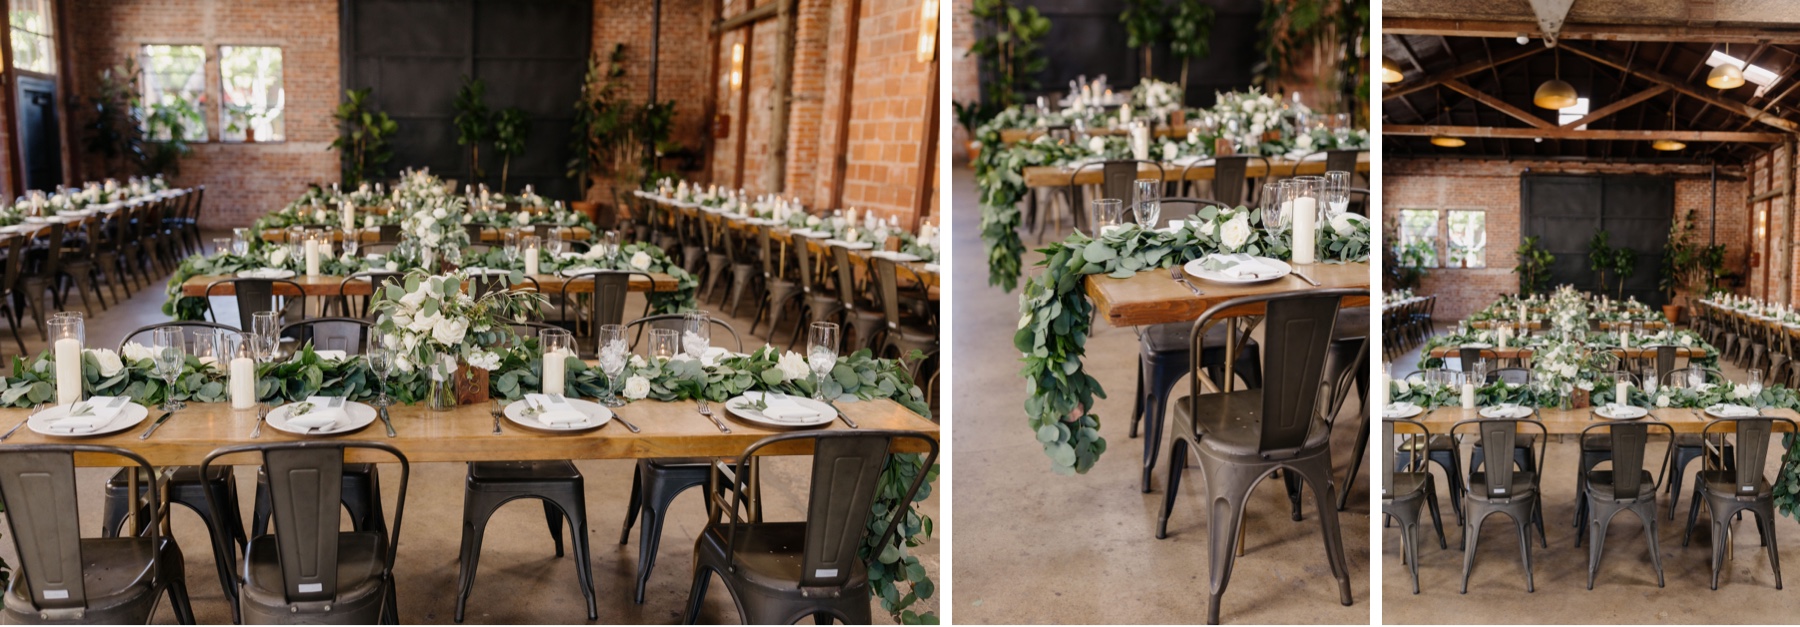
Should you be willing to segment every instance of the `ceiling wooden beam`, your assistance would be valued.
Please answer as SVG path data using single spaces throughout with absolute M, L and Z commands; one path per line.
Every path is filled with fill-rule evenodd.
M 742 11 L 730 17 L 715 22 L 712 28 L 712 33 L 717 34 L 737 29 L 765 19 L 776 17 L 781 3 L 775 2 Z
M 1697 42 L 1715 43 L 1752 44 L 1767 40 L 1780 44 L 1800 43 L 1800 24 L 1780 24 L 1774 29 L 1767 26 L 1747 27 L 1706 24 L 1666 24 L 1658 25 L 1564 23 L 1558 40 Z M 1513 39 L 1522 34 L 1539 40 L 1542 36 L 1539 25 L 1528 21 L 1472 20 L 1397 17 L 1389 15 L 1382 18 L 1382 32 L 1387 35 L 1437 35 Z
M 1386 99 L 1400 97 L 1428 89 L 1447 80 L 1460 78 L 1487 69 L 1543 53 L 1546 49 L 1540 46 L 1521 46 L 1519 48 L 1490 59 L 1476 60 L 1454 67 L 1411 84 L 1391 86 L 1383 86 L 1382 97 Z
M 1482 92 L 1456 79 L 1451 79 L 1444 82 L 1444 86 L 1467 96 L 1482 104 L 1506 114 L 1514 118 L 1541 129 L 1551 129 L 1556 128 L 1555 124 L 1496 97 Z
M 1619 100 L 1593 111 L 1585 116 L 1562 126 L 1566 128 L 1573 129 L 1608 117 L 1645 100 L 1667 92 L 1669 87 L 1658 85 Z
M 1535 128 L 1422 125 L 1383 125 L 1382 135 L 1421 136 L 1444 135 L 1463 138 L 1547 139 L 1637 141 L 1652 141 L 1658 139 L 1674 139 L 1683 141 L 1761 143 L 1779 143 L 1786 140 L 1788 135 L 1776 133 L 1713 131 L 1622 130 L 1616 129 L 1580 130 L 1557 127 L 1546 129 Z
M 1766 125 L 1791 133 L 1800 130 L 1800 124 L 1764 112 L 1744 103 L 1720 97 L 1695 88 L 1684 82 L 1662 74 L 1645 70 L 1626 70 L 1628 64 L 1578 45 L 1563 44 L 1562 47 L 1573 53 L 1612 67 L 1627 71 L 1654 84 L 1662 85 L 1688 96 L 1736 114 L 1754 119 Z

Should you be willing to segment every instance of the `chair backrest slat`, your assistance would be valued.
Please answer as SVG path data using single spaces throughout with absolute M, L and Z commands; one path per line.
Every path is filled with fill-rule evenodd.
M 1262 427 L 1259 447 L 1265 454 L 1292 455 L 1301 449 L 1319 412 L 1320 389 L 1323 382 L 1324 367 L 1341 300 L 1339 294 L 1277 299 L 1269 302 L 1264 322 L 1265 388 L 1262 395 Z
M 331 317 L 304 320 L 282 326 L 280 337 L 294 339 L 302 345 L 310 342 L 316 350 L 332 350 L 343 351 L 350 356 L 363 354 L 366 350 L 373 332 L 373 324 L 363 318 Z
M 812 485 L 808 507 L 808 521 L 801 575 L 801 586 L 841 586 L 847 581 L 854 568 L 867 526 L 866 514 L 873 499 L 887 455 L 890 440 L 884 436 L 863 438 L 829 438 L 817 440 L 811 474 Z
M 86 601 L 73 456 L 66 452 L 42 451 L 0 455 L 0 494 L 8 506 L 7 516 L 33 603 L 43 609 L 84 608 Z
M 340 525 L 343 453 L 340 449 L 322 448 L 318 449 L 285 449 L 265 451 L 264 457 L 272 502 L 281 504 L 272 511 L 286 595 L 290 601 L 321 601 L 335 598 L 337 591 L 338 538 Z

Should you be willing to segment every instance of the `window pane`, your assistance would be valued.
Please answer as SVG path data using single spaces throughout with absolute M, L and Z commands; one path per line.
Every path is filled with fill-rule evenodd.
M 1485 221 L 1485 211 L 1459 211 L 1453 210 L 1448 212 L 1447 223 L 1447 249 L 1446 254 L 1450 267 L 1478 268 L 1485 268 L 1485 246 L 1486 242 Z
M 208 135 L 201 109 L 205 95 L 204 72 L 204 48 L 196 45 L 144 45 L 141 62 L 144 73 L 145 133 L 150 140 L 167 140 L 177 128 L 188 141 L 205 141 Z
M 1399 253 L 1400 261 L 1404 265 L 1419 261 L 1423 267 L 1438 267 L 1436 246 L 1439 212 L 1435 210 L 1408 209 L 1401 212 L 1399 242 L 1400 248 Z
M 220 67 L 223 98 L 220 121 L 224 128 L 220 138 L 230 141 L 248 140 L 247 130 L 253 130 L 254 141 L 278 141 L 284 139 L 284 91 L 282 83 L 282 50 L 277 47 L 251 46 L 220 46 Z
M 12 0 L 9 21 L 12 31 L 14 63 L 18 69 L 45 74 L 55 74 L 56 68 L 53 23 L 50 0 Z

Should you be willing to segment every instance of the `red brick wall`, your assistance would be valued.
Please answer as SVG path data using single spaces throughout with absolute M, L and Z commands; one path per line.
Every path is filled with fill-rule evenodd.
M 857 79 L 850 129 L 851 145 L 845 187 L 844 204 L 874 210 L 881 216 L 896 215 L 904 222 L 913 212 L 920 151 L 926 142 L 924 117 L 931 82 L 938 79 L 930 72 L 934 64 L 917 61 L 917 40 L 920 0 L 898 0 L 878 2 L 864 0 L 855 75 Z M 940 112 L 940 117 L 948 117 L 949 112 Z
M 662 0 L 657 99 L 677 103 L 671 140 L 691 149 L 700 150 L 711 121 L 705 118 L 704 104 L 710 93 L 708 56 L 711 19 L 715 11 L 712 0 Z M 626 44 L 625 78 L 630 86 L 629 96 L 645 102 L 648 98 L 653 0 L 594 0 L 593 52 L 608 55 L 616 43 Z
M 981 98 L 979 78 L 979 59 L 967 54 L 975 39 L 975 19 L 969 12 L 972 6 L 972 0 L 952 0 L 951 5 L 951 29 L 953 62 L 951 80 L 952 101 L 963 103 L 978 102 Z M 966 151 L 962 148 L 968 140 L 968 133 L 954 122 L 953 112 L 946 112 L 951 114 L 951 121 L 953 128 L 953 160 L 967 161 Z
M 1440 319 L 1454 320 L 1485 307 L 1502 294 L 1517 292 L 1519 279 L 1512 271 L 1517 262 L 1513 252 L 1520 244 L 1520 176 L 1527 168 L 1534 172 L 1599 173 L 1657 173 L 1675 177 L 1676 215 L 1685 215 L 1690 209 L 1698 211 L 1702 239 L 1706 238 L 1711 214 L 1711 186 L 1702 169 L 1647 166 L 1607 166 L 1550 162 L 1523 162 L 1389 159 L 1383 162 L 1383 217 L 1391 229 L 1403 209 L 1486 210 L 1486 269 L 1436 268 L 1429 270 L 1419 292 L 1439 296 L 1436 313 Z M 1743 183 L 1721 180 L 1719 186 L 1719 241 L 1727 243 L 1727 265 L 1741 268 L 1747 249 L 1743 238 L 1748 222 Z
M 335 0 L 69 0 L 71 28 L 75 46 L 76 98 L 84 99 L 96 87 L 99 71 L 135 57 L 143 43 L 206 45 L 208 75 L 205 114 L 211 137 L 219 137 L 218 45 L 273 45 L 282 47 L 287 108 L 285 142 L 252 144 L 208 142 L 194 144 L 194 155 L 183 161 L 175 185 L 208 187 L 203 218 L 205 226 L 243 226 L 268 211 L 277 210 L 302 192 L 307 183 L 337 180 L 337 156 L 326 148 L 337 134 L 330 115 L 338 101 L 339 75 L 338 6 Z M 90 164 L 83 171 L 97 172 Z

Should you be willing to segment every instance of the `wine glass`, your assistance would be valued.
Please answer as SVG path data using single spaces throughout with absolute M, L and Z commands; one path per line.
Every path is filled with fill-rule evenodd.
M 1096 236 L 1108 234 L 1121 223 L 1123 202 L 1118 199 L 1098 199 L 1091 202 L 1093 218 L 1096 229 Z
M 378 384 L 378 398 L 375 403 L 379 407 L 387 407 L 389 403 L 386 392 L 386 379 L 391 374 L 394 363 L 394 349 L 387 346 L 377 339 L 367 355 L 368 364 Z
M 1325 175 L 1323 196 L 1331 214 L 1339 214 L 1344 212 L 1348 209 L 1351 173 L 1346 171 L 1328 171 Z
M 621 377 L 628 365 L 629 351 L 623 326 L 616 324 L 607 324 L 600 327 L 597 332 L 599 343 L 599 365 L 608 380 L 607 395 L 601 402 L 608 407 L 622 407 L 625 403 L 617 394 Z
M 262 358 L 267 361 L 275 361 L 279 356 L 280 311 L 267 311 L 252 313 L 252 325 L 251 332 L 257 336 L 258 342 L 257 346 Z
M 1135 180 L 1134 203 L 1136 220 L 1140 228 L 1148 230 L 1156 227 L 1160 211 L 1160 189 L 1162 181 L 1159 179 L 1146 178 Z
M 165 398 L 161 411 L 173 412 L 185 405 L 176 399 L 176 385 L 186 361 L 185 333 L 179 328 L 160 328 L 151 331 L 151 344 L 155 374 L 166 383 Z
M 616 259 L 619 254 L 620 248 L 620 240 L 617 231 L 606 231 L 601 236 L 599 244 L 602 250 L 602 254 L 606 259 L 611 260 Z
M 1763 388 L 1763 371 L 1759 369 L 1749 369 L 1747 376 L 1747 386 L 1751 395 L 1750 400 L 1752 406 L 1756 406 L 1761 392 Z
M 810 325 L 808 337 L 808 363 L 815 376 L 815 384 L 814 399 L 825 400 L 824 388 L 825 377 L 830 374 L 836 364 L 840 339 L 840 329 L 836 323 L 817 322 Z
M 342 251 L 345 257 L 355 258 L 360 246 L 360 232 L 353 228 L 346 228 L 342 230 Z
M 516 230 L 503 231 L 503 257 L 509 266 L 521 258 L 520 239 L 520 233 Z
M 680 333 L 677 329 L 659 328 L 652 328 L 650 332 L 650 356 L 664 360 L 672 359 L 676 355 L 680 353 Z
M 1291 224 L 1292 214 L 1287 210 L 1286 197 L 1288 185 L 1287 181 L 1265 183 L 1261 199 L 1262 225 L 1271 240 L 1283 241 Z
M 1659 383 L 1654 367 L 1644 369 L 1640 378 L 1641 387 L 1653 403 L 1655 398 Z
M 553 233 L 551 237 L 545 242 L 545 249 L 552 256 L 556 258 L 560 258 L 564 252 L 566 245 L 566 241 L 561 237 Z
M 701 359 L 710 347 L 710 320 L 709 313 L 705 311 L 696 311 L 685 314 L 681 342 L 682 352 L 697 360 Z

